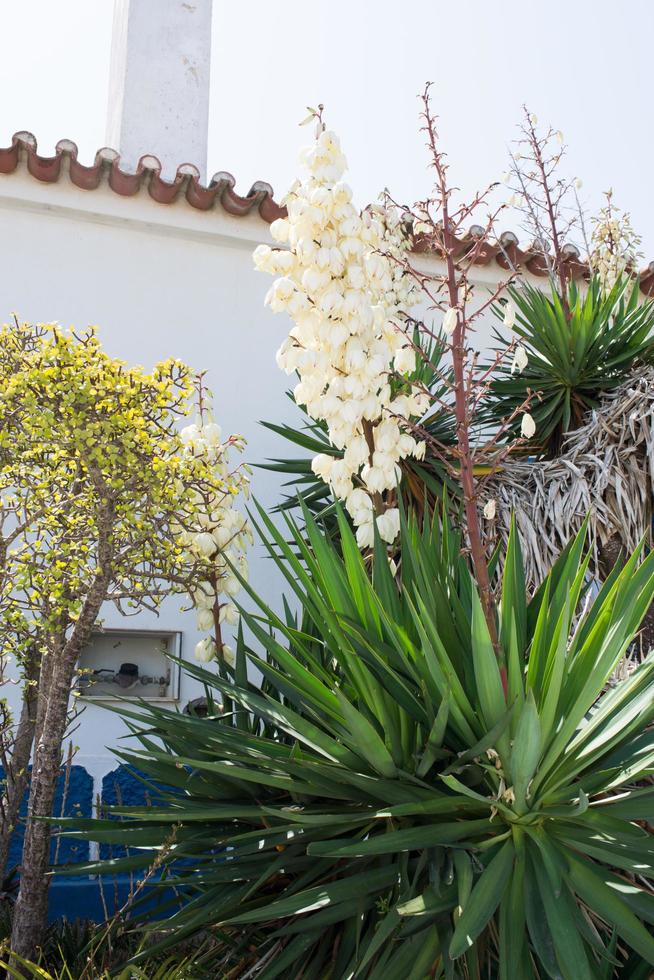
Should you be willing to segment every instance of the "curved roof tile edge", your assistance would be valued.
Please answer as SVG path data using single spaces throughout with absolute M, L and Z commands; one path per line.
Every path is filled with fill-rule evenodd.
M 37 140 L 31 132 L 23 131 L 14 134 L 10 146 L 0 149 L 0 175 L 8 175 L 23 167 L 33 178 L 46 183 L 56 183 L 67 167 L 70 181 L 81 190 L 93 190 L 104 184 L 120 196 L 128 197 L 136 195 L 145 185 L 151 198 L 158 203 L 167 205 L 183 199 L 194 209 L 209 211 L 218 205 L 230 215 L 243 216 L 256 213 L 267 223 L 286 215 L 286 209 L 274 201 L 272 185 L 261 181 L 255 182 L 246 196 L 236 194 L 233 174 L 218 171 L 207 185 L 201 184 L 198 168 L 186 162 L 178 166 L 174 180 L 168 181 L 161 176 L 162 165 L 156 156 L 146 154 L 141 157 L 134 172 L 121 169 L 119 152 L 106 146 L 98 150 L 93 165 L 87 166 L 79 162 L 77 144 L 64 138 L 56 144 L 54 156 L 41 156 L 37 150 Z M 538 277 L 547 276 L 548 269 L 541 252 L 533 248 L 521 249 L 514 233 L 505 231 L 495 243 L 487 242 L 474 259 L 476 265 L 488 265 L 492 260 L 503 269 L 521 268 Z M 588 269 L 575 246 L 569 245 L 567 249 L 569 273 L 575 278 L 582 278 L 588 274 Z M 460 255 L 472 250 L 478 242 L 482 229 L 474 225 L 459 241 Z M 654 297 L 654 260 L 640 274 L 641 292 Z M 419 235 L 414 244 L 414 251 L 423 254 L 435 251 L 429 241 Z
M 241 216 L 256 212 L 268 223 L 286 212 L 274 201 L 272 186 L 263 182 L 256 182 L 245 197 L 235 193 L 235 178 L 227 172 L 216 173 L 207 187 L 201 184 L 198 170 L 194 165 L 185 163 L 178 166 L 174 180 L 168 181 L 161 176 L 162 165 L 156 156 L 142 155 L 134 172 L 123 170 L 120 165 L 120 153 L 106 146 L 97 151 L 93 165 L 87 166 L 79 162 L 77 144 L 65 139 L 57 142 L 54 156 L 44 156 L 38 153 L 36 137 L 25 131 L 13 135 L 10 147 L 0 148 L 0 174 L 8 175 L 23 167 L 33 178 L 46 183 L 56 183 L 67 168 L 70 181 L 81 190 L 93 190 L 104 184 L 117 194 L 127 197 L 135 195 L 145 185 L 151 198 L 161 204 L 171 204 L 183 198 L 195 209 L 209 211 L 218 204 L 229 214 Z

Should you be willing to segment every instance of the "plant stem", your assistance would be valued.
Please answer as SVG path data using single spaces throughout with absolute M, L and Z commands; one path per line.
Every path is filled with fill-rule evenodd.
M 427 133 L 437 179 L 442 220 L 442 249 L 446 264 L 445 282 L 450 308 L 457 310 L 457 321 L 452 337 L 452 354 L 454 381 L 456 432 L 465 517 L 472 564 L 487 625 L 499 665 L 505 692 L 507 688 L 505 658 L 498 636 L 494 602 L 476 500 L 474 469 L 474 455 L 470 445 L 471 407 L 474 401 L 474 392 L 466 379 L 466 328 L 465 303 L 460 306 L 459 283 L 455 258 L 457 243 L 451 224 L 449 209 L 449 194 L 444 157 L 438 147 L 436 131 L 425 94 L 425 116 Z
M 215 571 L 209 576 L 209 581 L 214 591 L 215 599 L 212 609 L 214 624 L 214 641 L 216 646 L 219 671 L 221 678 L 228 679 L 228 675 L 225 669 L 225 657 L 223 649 L 223 644 L 222 629 L 220 619 L 220 613 L 221 605 L 218 595 L 218 577 Z M 223 695 L 223 714 L 226 715 L 232 712 L 233 708 L 233 703 L 230 699 Z
M 504 654 L 498 638 L 495 610 L 485 551 L 482 539 L 478 510 L 476 500 L 473 453 L 471 449 L 469 435 L 470 420 L 469 415 L 469 392 L 465 376 L 465 344 L 466 324 L 464 311 L 458 310 L 456 327 L 453 335 L 452 352 L 454 380 L 456 431 L 465 516 L 472 563 L 479 590 L 481 602 L 491 638 L 502 672 L 504 668 Z M 449 249 L 447 254 L 448 276 L 448 288 L 451 307 L 458 308 L 458 287 L 454 262 Z M 445 226 L 447 230 L 447 204 L 444 208 Z
M 527 124 L 529 128 L 529 140 L 531 144 L 534 159 L 540 175 L 540 182 L 545 200 L 546 212 L 548 217 L 554 252 L 554 268 L 559 281 L 560 296 L 566 319 L 570 320 L 571 315 L 568 297 L 568 282 L 557 220 L 557 211 L 552 196 L 547 170 L 534 124 L 527 111 Z

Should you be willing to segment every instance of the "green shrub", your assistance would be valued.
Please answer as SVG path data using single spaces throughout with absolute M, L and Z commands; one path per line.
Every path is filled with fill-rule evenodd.
M 240 638 L 232 683 L 198 666 L 185 665 L 227 709 L 200 720 L 150 705 L 124 712 L 141 746 L 119 757 L 175 790 L 163 795 L 153 787 L 154 806 L 112 808 L 123 820 L 74 821 L 74 835 L 139 849 L 131 857 L 76 868 L 105 873 L 146 868 L 155 858 L 186 899 L 168 920 L 169 945 L 200 929 L 214 928 L 225 944 L 223 970 L 258 963 L 257 977 L 357 978 L 494 977 L 507 980 L 549 976 L 585 980 L 611 976 L 630 955 L 637 971 L 654 962 L 653 838 L 638 824 L 654 813 L 654 787 L 643 780 L 654 771 L 654 657 L 613 687 L 609 682 L 654 595 L 654 555 L 636 554 L 611 574 L 594 600 L 583 593 L 587 566 L 583 533 L 566 550 L 534 597 L 526 600 L 519 544 L 513 532 L 504 565 L 498 626 L 508 668 L 502 677 L 458 535 L 446 526 L 403 523 L 400 573 L 395 578 L 379 541 L 369 570 L 341 513 L 341 554 L 305 511 L 307 541 L 289 516 L 284 534 L 261 512 L 267 546 L 303 613 L 298 620 L 288 604 L 281 618 L 257 598 L 257 612 L 242 615 L 258 654 Z M 246 661 L 262 679 L 247 680 Z
M 114 972 L 104 970 L 100 973 L 91 967 L 91 972 L 85 973 L 89 980 L 195 980 L 200 977 L 207 977 L 211 974 L 196 972 L 193 959 L 180 960 L 176 957 L 169 957 L 164 963 L 148 965 L 144 968 L 134 965 L 125 967 Z M 17 958 L 18 965 L 14 967 L 0 959 L 0 967 L 7 970 L 7 977 L 13 980 L 24 980 L 29 977 L 38 980 L 80 980 L 82 974 L 78 973 L 65 962 L 59 967 L 53 968 L 53 972 L 32 961 Z
M 211 963 L 214 950 L 211 944 L 200 939 L 181 944 L 170 956 L 156 951 L 151 954 L 146 950 L 142 933 L 130 927 L 130 923 L 115 920 L 108 924 L 98 924 L 89 920 L 76 920 L 58 919 L 50 924 L 37 963 L 20 959 L 17 965 L 10 967 L 8 963 L 11 931 L 12 908 L 9 902 L 0 904 L 0 968 L 8 971 L 8 977 L 32 977 L 44 980 L 144 980 L 199 980 L 204 977 L 214 980 L 216 974 Z M 122 966 L 140 952 L 145 952 L 140 965 Z
M 622 276 L 608 293 L 604 292 L 596 276 L 582 290 L 572 281 L 569 286 L 568 301 L 571 316 L 568 320 L 560 297 L 553 289 L 549 295 L 525 282 L 507 290 L 517 312 L 513 332 L 526 349 L 528 364 L 522 373 L 512 373 L 510 364 L 505 360 L 497 371 L 491 386 L 488 417 L 496 425 L 508 418 L 515 409 L 524 403 L 530 391 L 539 393 L 529 409 L 536 423 L 537 443 L 548 453 L 558 452 L 563 434 L 580 425 L 589 411 L 597 406 L 599 395 L 618 386 L 627 380 L 636 362 L 652 361 L 652 329 L 654 325 L 654 301 L 641 299 L 638 280 Z M 496 334 L 500 350 L 505 350 L 511 338 L 500 329 Z M 518 434 L 520 421 L 519 417 L 511 430 L 512 437 Z M 499 304 L 494 311 L 501 319 L 505 308 Z

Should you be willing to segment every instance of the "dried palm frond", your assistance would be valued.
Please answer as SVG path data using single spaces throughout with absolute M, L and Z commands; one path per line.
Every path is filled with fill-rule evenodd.
M 617 544 L 630 554 L 643 535 L 650 532 L 652 516 L 652 493 L 654 482 L 654 369 L 645 367 L 620 387 L 603 395 L 599 407 L 590 413 L 585 423 L 566 437 L 560 456 L 550 460 L 509 460 L 502 470 L 483 482 L 479 499 L 480 507 L 493 498 L 496 502 L 496 516 L 487 526 L 488 537 L 508 541 L 512 513 L 514 513 L 524 552 L 527 579 L 532 588 L 542 581 L 562 549 L 579 529 L 586 515 L 590 514 L 591 567 L 594 574 L 602 578 L 602 550 Z

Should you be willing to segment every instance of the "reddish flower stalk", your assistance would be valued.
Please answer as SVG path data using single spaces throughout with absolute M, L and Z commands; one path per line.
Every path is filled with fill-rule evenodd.
M 468 329 L 465 300 L 461 288 L 465 281 L 465 272 L 458 268 L 456 258 L 457 238 L 455 229 L 469 213 L 470 208 L 459 209 L 454 219 L 450 212 L 450 189 L 447 182 L 447 168 L 442 151 L 438 147 L 434 118 L 430 111 L 428 85 L 423 95 L 425 129 L 436 175 L 437 200 L 440 212 L 440 232 L 438 244 L 446 265 L 446 271 L 442 279 L 442 289 L 450 308 L 457 311 L 456 325 L 452 334 L 451 351 L 454 381 L 453 386 L 458 462 L 470 556 L 488 629 L 499 663 L 503 682 L 506 691 L 506 676 L 504 652 L 498 637 L 495 605 L 479 517 L 474 471 L 475 454 L 470 441 L 470 430 L 476 397 L 474 371 L 469 370 L 466 340 Z M 483 200 L 482 194 L 475 200 Z

